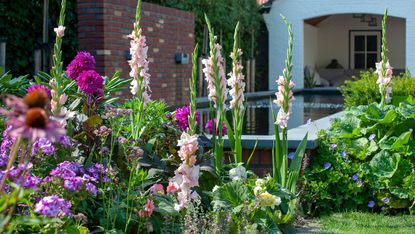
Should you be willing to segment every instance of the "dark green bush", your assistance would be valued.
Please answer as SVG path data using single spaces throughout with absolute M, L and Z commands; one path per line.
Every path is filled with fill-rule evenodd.
M 381 97 L 378 86 L 376 83 L 378 77 L 372 70 L 360 72 L 360 78 L 353 78 L 353 80 L 347 80 L 344 85 L 339 88 L 344 98 L 346 107 L 349 107 L 361 105 L 367 105 L 374 102 L 380 102 Z M 392 89 L 393 93 L 392 98 L 392 102 L 403 99 L 402 97 L 410 96 L 415 97 L 415 78 L 403 74 L 402 76 L 395 76 L 392 81 L 393 82 Z
M 391 105 L 382 106 L 376 103 L 351 108 L 345 111 L 345 116 L 334 121 L 330 129 L 320 133 L 321 144 L 318 149 L 318 154 L 313 158 L 310 167 L 304 171 L 302 202 L 306 214 L 314 216 L 333 212 L 349 210 L 370 210 L 394 214 L 399 213 L 415 213 L 414 199 L 415 195 L 415 132 L 415 100 L 409 97 L 408 102 L 401 103 L 397 106 Z

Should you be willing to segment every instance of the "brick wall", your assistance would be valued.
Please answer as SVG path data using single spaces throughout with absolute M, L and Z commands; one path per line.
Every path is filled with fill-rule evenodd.
M 176 52 L 191 54 L 194 46 L 194 15 L 188 12 L 143 2 L 142 6 L 141 19 L 141 26 L 149 47 L 149 66 L 151 78 L 152 99 L 163 99 L 170 105 L 179 105 L 187 103 L 189 95 L 188 82 L 191 77 L 191 64 L 176 64 L 174 57 Z M 123 77 L 128 77 L 129 69 L 126 56 L 129 52 L 129 40 L 126 36 L 132 32 L 137 0 L 78 0 L 78 19 L 79 23 L 78 30 L 79 50 L 89 51 L 95 56 L 97 63 L 97 69 L 101 74 L 110 76 L 116 71 L 120 71 Z M 130 97 L 129 92 L 125 92 L 126 97 Z

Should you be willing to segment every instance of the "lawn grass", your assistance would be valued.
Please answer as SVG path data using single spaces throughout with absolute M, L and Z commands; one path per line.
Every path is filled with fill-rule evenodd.
M 319 220 L 320 230 L 318 233 L 325 234 L 331 233 L 346 234 L 388 234 L 415 233 L 415 216 L 406 215 L 398 216 L 387 216 L 379 214 L 366 213 L 352 212 L 347 213 L 337 213 L 329 216 L 323 217 Z

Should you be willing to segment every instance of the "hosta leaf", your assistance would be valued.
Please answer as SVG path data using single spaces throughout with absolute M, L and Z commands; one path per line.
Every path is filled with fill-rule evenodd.
M 370 162 L 370 164 L 373 174 L 374 174 L 379 177 L 390 178 L 393 176 L 396 171 L 397 170 L 400 159 L 400 155 L 396 153 L 391 155 L 387 151 L 383 150 L 382 151 L 375 155 Z

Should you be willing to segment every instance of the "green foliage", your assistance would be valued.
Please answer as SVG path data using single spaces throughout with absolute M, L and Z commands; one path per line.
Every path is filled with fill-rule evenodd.
M 339 88 L 344 98 L 346 107 L 351 107 L 361 105 L 367 105 L 374 102 L 381 102 L 381 95 L 379 92 L 379 88 L 376 82 L 378 78 L 377 74 L 372 70 L 360 72 L 360 78 L 353 78 L 353 80 L 347 80 L 344 85 Z M 392 102 L 398 102 L 402 100 L 402 97 L 410 96 L 415 97 L 415 78 L 410 77 L 404 74 L 401 76 L 397 76 L 393 77 L 392 82 Z
M 0 6 L 0 12 L 2 12 L 2 20 L 0 22 L 0 30 L 3 36 L 7 38 L 6 65 L 6 69 L 12 71 L 13 74 L 21 75 L 26 74 L 33 74 L 34 70 L 34 58 L 33 54 L 36 47 L 41 45 L 42 41 L 43 9 L 43 0 L 33 0 L 31 1 L 23 0 L 4 1 Z M 68 64 L 73 57 L 75 56 L 78 44 L 77 39 L 77 18 L 76 11 L 77 5 L 77 0 L 67 0 L 67 7 L 65 24 L 66 28 L 62 48 L 64 52 L 63 57 L 64 64 Z M 49 18 L 48 22 L 49 42 L 53 42 L 55 35 L 53 28 L 56 27 L 59 15 L 60 3 L 62 1 L 51 0 L 49 7 Z
M 401 103 L 397 106 L 389 105 L 380 105 L 375 103 L 365 106 L 353 107 L 345 111 L 345 115 L 341 118 L 334 121 L 329 131 L 321 131 L 319 137 L 321 144 L 318 149 L 318 156 L 314 157 L 310 167 L 305 172 L 302 201 L 305 211 L 310 215 L 317 215 L 345 210 L 367 210 L 369 201 L 375 201 L 374 210 L 393 214 L 398 213 L 413 213 L 411 206 L 414 202 L 415 194 L 412 175 L 415 170 L 415 163 L 413 159 L 415 155 L 415 141 L 413 129 L 415 129 L 415 102 L 410 98 L 405 102 Z M 384 198 L 388 198 L 391 202 L 385 202 Z
M 3 68 L 0 67 L 0 94 L 8 94 L 12 95 L 21 96 L 20 97 L 26 94 L 26 89 L 29 85 L 29 80 L 27 79 L 27 75 L 18 77 L 17 78 L 13 78 L 11 74 L 7 72 L 3 74 Z
M 165 6 L 190 11 L 195 15 L 195 27 L 196 41 L 199 45 L 203 45 L 205 22 L 204 14 L 206 14 L 211 21 L 212 27 L 216 28 L 221 30 L 214 33 L 218 36 L 223 47 L 223 52 L 225 58 L 232 51 L 233 41 L 233 36 L 234 28 L 238 21 L 240 22 L 240 48 L 244 51 L 251 51 L 252 34 L 257 35 L 260 29 L 260 25 L 263 21 L 261 14 L 259 12 L 259 6 L 255 0 L 201 0 L 197 1 L 191 0 L 147 0 L 147 2 L 156 3 Z M 250 53 L 244 54 L 245 58 L 251 57 Z M 206 56 L 209 51 L 202 51 Z M 256 40 L 254 40 L 254 48 L 256 48 Z M 228 59 L 228 65 L 230 65 L 230 59 Z

